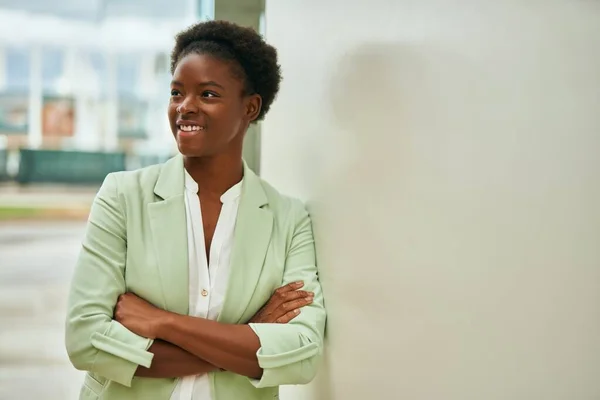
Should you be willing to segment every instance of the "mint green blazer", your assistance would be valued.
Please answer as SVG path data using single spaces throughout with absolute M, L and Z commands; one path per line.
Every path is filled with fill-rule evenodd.
M 176 384 L 176 379 L 141 378 L 133 376 L 139 364 L 149 368 L 154 354 L 147 351 L 153 341 L 135 334 L 113 319 L 113 310 L 119 294 L 132 292 L 163 309 L 180 314 L 188 314 L 188 261 L 186 219 L 184 203 L 184 179 L 183 158 L 178 155 L 165 163 L 135 171 L 112 173 L 107 176 L 93 203 L 70 291 L 66 324 L 66 346 L 72 365 L 86 372 L 79 399 L 131 400 L 136 399 L 168 400 Z M 264 372 L 261 380 L 254 380 L 228 372 L 209 373 L 215 400 L 252 399 L 277 399 L 279 385 L 308 383 L 315 375 L 319 357 L 322 351 L 326 315 L 321 288 L 318 280 L 313 235 L 309 216 L 301 202 L 282 195 L 244 165 L 244 178 L 235 232 L 230 274 L 225 301 L 218 321 L 233 324 L 246 323 L 269 299 L 275 289 L 290 282 L 302 280 L 307 290 L 315 293 L 314 301 L 288 324 L 249 324 L 260 339 L 261 347 L 257 353 L 258 361 Z

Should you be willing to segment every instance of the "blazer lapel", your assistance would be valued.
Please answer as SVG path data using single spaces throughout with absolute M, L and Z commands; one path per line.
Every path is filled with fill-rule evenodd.
M 227 323 L 240 323 L 256 287 L 261 274 L 273 227 L 273 217 L 271 211 L 262 207 L 269 203 L 259 178 L 244 163 L 244 179 L 235 229 L 229 279 L 224 304 L 218 320 Z
M 183 158 L 179 155 L 166 162 L 161 170 L 153 192 L 160 198 L 157 202 L 148 204 L 148 211 L 154 246 L 163 293 L 164 301 L 163 307 L 167 310 L 182 314 L 187 315 L 189 306 L 189 286 L 187 232 L 186 214 L 184 198 L 184 181 Z

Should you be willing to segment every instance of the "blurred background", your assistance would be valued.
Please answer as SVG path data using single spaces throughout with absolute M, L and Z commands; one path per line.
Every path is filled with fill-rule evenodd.
M 173 0 L 0 0 L 0 400 L 75 400 L 82 376 L 69 366 L 62 343 L 65 296 L 91 201 L 106 173 L 160 162 L 175 152 L 166 121 L 169 76 L 168 63 L 174 34 L 196 20 L 224 19 L 257 29 L 277 48 L 284 76 L 280 92 L 265 121 L 248 133 L 243 154 L 251 167 L 278 189 L 306 201 L 313 219 L 319 270 L 329 317 L 321 372 L 310 386 L 281 388 L 281 400 L 350 400 L 367 398 L 417 400 L 600 400 L 600 41 L 600 0 L 369 0 L 223 0 L 201 1 Z
M 169 58 L 176 33 L 195 22 L 214 18 L 230 20 L 262 31 L 264 27 L 264 1 L 148 0 L 0 0 L 0 400 L 40 399 L 57 400 L 76 399 L 80 384 L 79 373 L 68 364 L 63 343 L 63 320 L 67 288 L 78 251 L 91 201 L 106 174 L 113 171 L 138 168 L 164 161 L 176 152 L 166 117 L 170 83 Z M 260 138 L 258 125 L 246 137 L 245 159 L 257 171 Z

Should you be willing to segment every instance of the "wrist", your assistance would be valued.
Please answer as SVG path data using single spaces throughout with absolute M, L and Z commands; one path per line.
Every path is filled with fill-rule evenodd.
M 155 338 L 163 340 L 168 341 L 166 337 L 174 325 L 174 320 L 176 316 L 175 314 L 169 312 L 165 312 L 157 321 L 155 328 Z

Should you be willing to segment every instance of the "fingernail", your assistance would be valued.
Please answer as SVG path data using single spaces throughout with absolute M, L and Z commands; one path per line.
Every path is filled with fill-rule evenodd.
M 295 315 L 296 314 L 299 314 L 301 312 L 299 311 L 301 310 L 298 309 L 294 310 Z
M 299 287 L 303 286 L 303 281 L 299 281 L 295 282 L 295 285 Z

